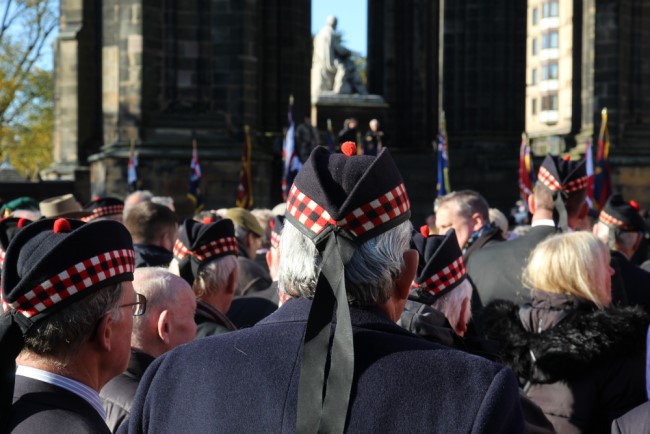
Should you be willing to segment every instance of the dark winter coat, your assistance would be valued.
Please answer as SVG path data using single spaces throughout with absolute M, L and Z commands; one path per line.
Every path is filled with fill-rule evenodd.
M 28 434 L 39 433 L 67 434 L 71 433 L 110 434 L 110 430 L 100 415 L 87 401 L 75 394 L 57 386 L 33 379 L 17 375 L 16 379 L 12 409 L 7 432 Z
M 197 327 L 196 339 L 207 337 L 229 332 L 237 329 L 236 327 L 228 317 L 209 304 L 201 300 L 197 300 L 197 307 L 195 315 L 195 320 Z
M 143 267 L 167 267 L 173 258 L 173 253 L 159 246 L 143 244 L 134 244 L 134 248 L 136 255 L 136 268 Z
M 175 432 L 274 433 L 295 431 L 297 398 L 302 342 L 311 302 L 305 299 L 295 299 L 287 302 L 276 312 L 251 328 L 195 341 L 170 351 L 156 360 L 142 379 L 129 421 L 129 432 Z M 353 325 L 355 362 L 351 401 L 345 430 L 356 433 L 471 432 L 499 433 L 522 432 L 523 426 L 516 381 L 511 371 L 490 361 L 437 345 L 415 336 L 394 324 L 381 311 L 351 308 L 351 320 Z
M 528 396 L 541 407 L 559 433 L 608 433 L 613 420 L 645 400 L 645 337 L 649 317 L 639 308 L 608 308 L 600 311 L 591 303 L 578 297 L 533 291 L 533 304 L 520 308 L 509 301 L 495 301 L 484 309 L 481 319 L 481 328 L 489 339 L 499 340 L 502 346 L 500 351 L 501 361 L 514 370 Z
M 617 283 L 623 287 L 619 289 L 612 286 L 612 290 L 613 296 L 617 289 L 625 295 L 624 305 L 641 305 L 646 311 L 650 313 L 650 272 L 647 271 L 635 265 L 619 252 L 611 251 L 611 264 L 621 278 L 616 280 L 614 275 L 612 280 L 614 286 Z
M 650 433 L 650 401 L 649 401 L 633 409 L 613 422 L 611 430 L 612 434 L 627 434 Z
M 467 271 L 475 287 L 480 300 L 477 304 L 473 299 L 473 316 L 478 315 L 481 307 L 496 299 L 508 300 L 518 304 L 530 302 L 529 290 L 522 285 L 521 279 L 522 271 L 531 253 L 538 244 L 549 236 L 557 233 L 556 228 L 548 226 L 536 226 L 523 236 L 513 240 L 488 246 L 473 253 L 467 262 Z
M 154 357 L 132 348 L 128 366 L 126 371 L 114 378 L 105 385 L 100 392 L 100 396 L 103 400 L 103 404 L 107 417 L 106 422 L 109 428 L 112 432 L 116 432 L 119 427 L 130 414 L 132 403 L 139 383 L 147 367 L 154 361 Z

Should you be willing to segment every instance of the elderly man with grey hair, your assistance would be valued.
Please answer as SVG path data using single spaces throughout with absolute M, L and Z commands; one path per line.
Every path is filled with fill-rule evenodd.
M 377 157 L 359 156 L 347 146 L 343 154 L 330 154 L 325 148 L 316 148 L 294 182 L 288 197 L 286 219 L 280 242 L 279 288 L 293 297 L 277 311 L 253 327 L 194 342 L 162 356 L 151 365 L 141 383 L 129 423 L 129 432 L 516 432 L 522 432 L 523 423 L 515 376 L 506 368 L 486 360 L 428 342 L 395 325 L 403 310 L 417 267 L 417 252 L 409 248 L 411 233 L 410 204 L 403 181 L 387 149 Z
M 196 308 L 196 300 L 190 285 L 183 279 L 162 268 L 147 268 L 136 269 L 134 273 L 134 288 L 147 299 L 147 308 L 144 314 L 134 318 L 131 339 L 131 355 L 127 370 L 110 381 L 104 386 L 100 393 L 107 416 L 106 421 L 112 432 L 116 432 L 120 425 L 128 418 L 138 385 L 145 371 L 155 358 L 176 347 L 193 340 L 196 333 L 196 326 L 194 319 Z

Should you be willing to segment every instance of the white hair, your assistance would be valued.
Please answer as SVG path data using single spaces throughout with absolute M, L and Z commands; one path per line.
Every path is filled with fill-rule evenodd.
M 364 307 L 384 303 L 389 299 L 393 284 L 400 274 L 404 265 L 403 253 L 409 249 L 412 224 L 407 221 L 367 241 L 356 250 L 350 261 L 345 267 L 345 283 L 349 303 Z M 287 222 L 284 226 L 280 243 L 280 261 L 278 269 L 278 284 L 281 291 L 291 296 L 313 297 L 320 269 L 321 257 L 312 241 L 291 224 Z
M 628 252 L 633 250 L 639 236 L 639 232 L 633 232 L 619 231 L 616 235 L 615 240 L 609 240 L 610 227 L 607 225 L 599 221 L 597 224 L 597 235 L 599 239 L 607 245 L 610 250 Z
M 443 313 L 454 329 L 461 319 L 462 312 L 461 310 L 464 299 L 471 301 L 473 287 L 467 278 L 455 288 L 435 301 L 431 306 L 435 309 Z M 469 313 L 468 322 L 471 317 L 471 309 L 469 309 Z
M 197 275 L 192 286 L 195 294 L 199 297 L 209 294 L 217 293 L 225 289 L 229 278 L 233 272 L 238 272 L 239 266 L 236 255 L 227 255 L 210 261 L 199 268 Z
M 148 190 L 139 190 L 130 194 L 126 197 L 124 201 L 123 216 L 123 221 L 126 221 L 128 215 L 131 209 L 136 205 L 143 202 L 151 201 L 154 196 L 152 192 Z
M 137 268 L 134 272 L 134 279 L 133 283 L 135 291 L 145 296 L 147 302 L 147 306 L 144 315 L 133 317 L 133 330 L 131 342 L 132 346 L 138 348 L 144 348 L 143 338 L 146 337 L 145 328 L 149 322 L 150 315 L 158 315 L 159 311 L 170 308 L 177 303 L 180 295 L 185 291 L 192 291 L 190 285 L 182 278 L 161 267 L 146 267 L 144 268 Z

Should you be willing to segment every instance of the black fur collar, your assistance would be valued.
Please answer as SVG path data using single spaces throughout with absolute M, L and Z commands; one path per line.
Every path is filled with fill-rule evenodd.
M 521 378 L 538 383 L 550 383 L 563 379 L 569 379 L 595 365 L 643 351 L 645 347 L 645 338 L 650 320 L 644 311 L 637 307 L 611 307 L 603 310 L 577 311 L 572 315 L 568 316 L 555 326 L 538 334 L 525 330 L 519 318 L 519 307 L 509 301 L 497 300 L 488 305 L 481 314 L 480 321 L 483 332 L 487 338 L 497 341 L 501 344 L 501 362 L 511 367 Z

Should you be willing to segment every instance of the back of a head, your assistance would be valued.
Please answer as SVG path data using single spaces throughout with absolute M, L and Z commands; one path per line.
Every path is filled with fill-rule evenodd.
M 133 207 L 129 212 L 124 224 L 132 235 L 134 243 L 147 244 L 156 244 L 163 234 L 175 228 L 177 224 L 177 218 L 174 212 L 165 206 L 151 202 L 143 202 Z
M 608 303 L 603 295 L 605 280 L 611 277 L 601 264 L 609 260 L 609 253 L 605 245 L 592 234 L 582 231 L 559 234 L 547 238 L 534 249 L 531 255 L 522 277 L 524 285 L 530 288 L 558 294 L 568 294 L 592 301 L 600 308 Z
M 478 192 L 471 190 L 458 190 L 450 193 L 436 200 L 435 208 L 437 209 L 454 204 L 457 208 L 459 214 L 464 218 L 469 219 L 473 214 L 478 213 L 486 223 L 489 221 L 489 205 L 485 198 Z

